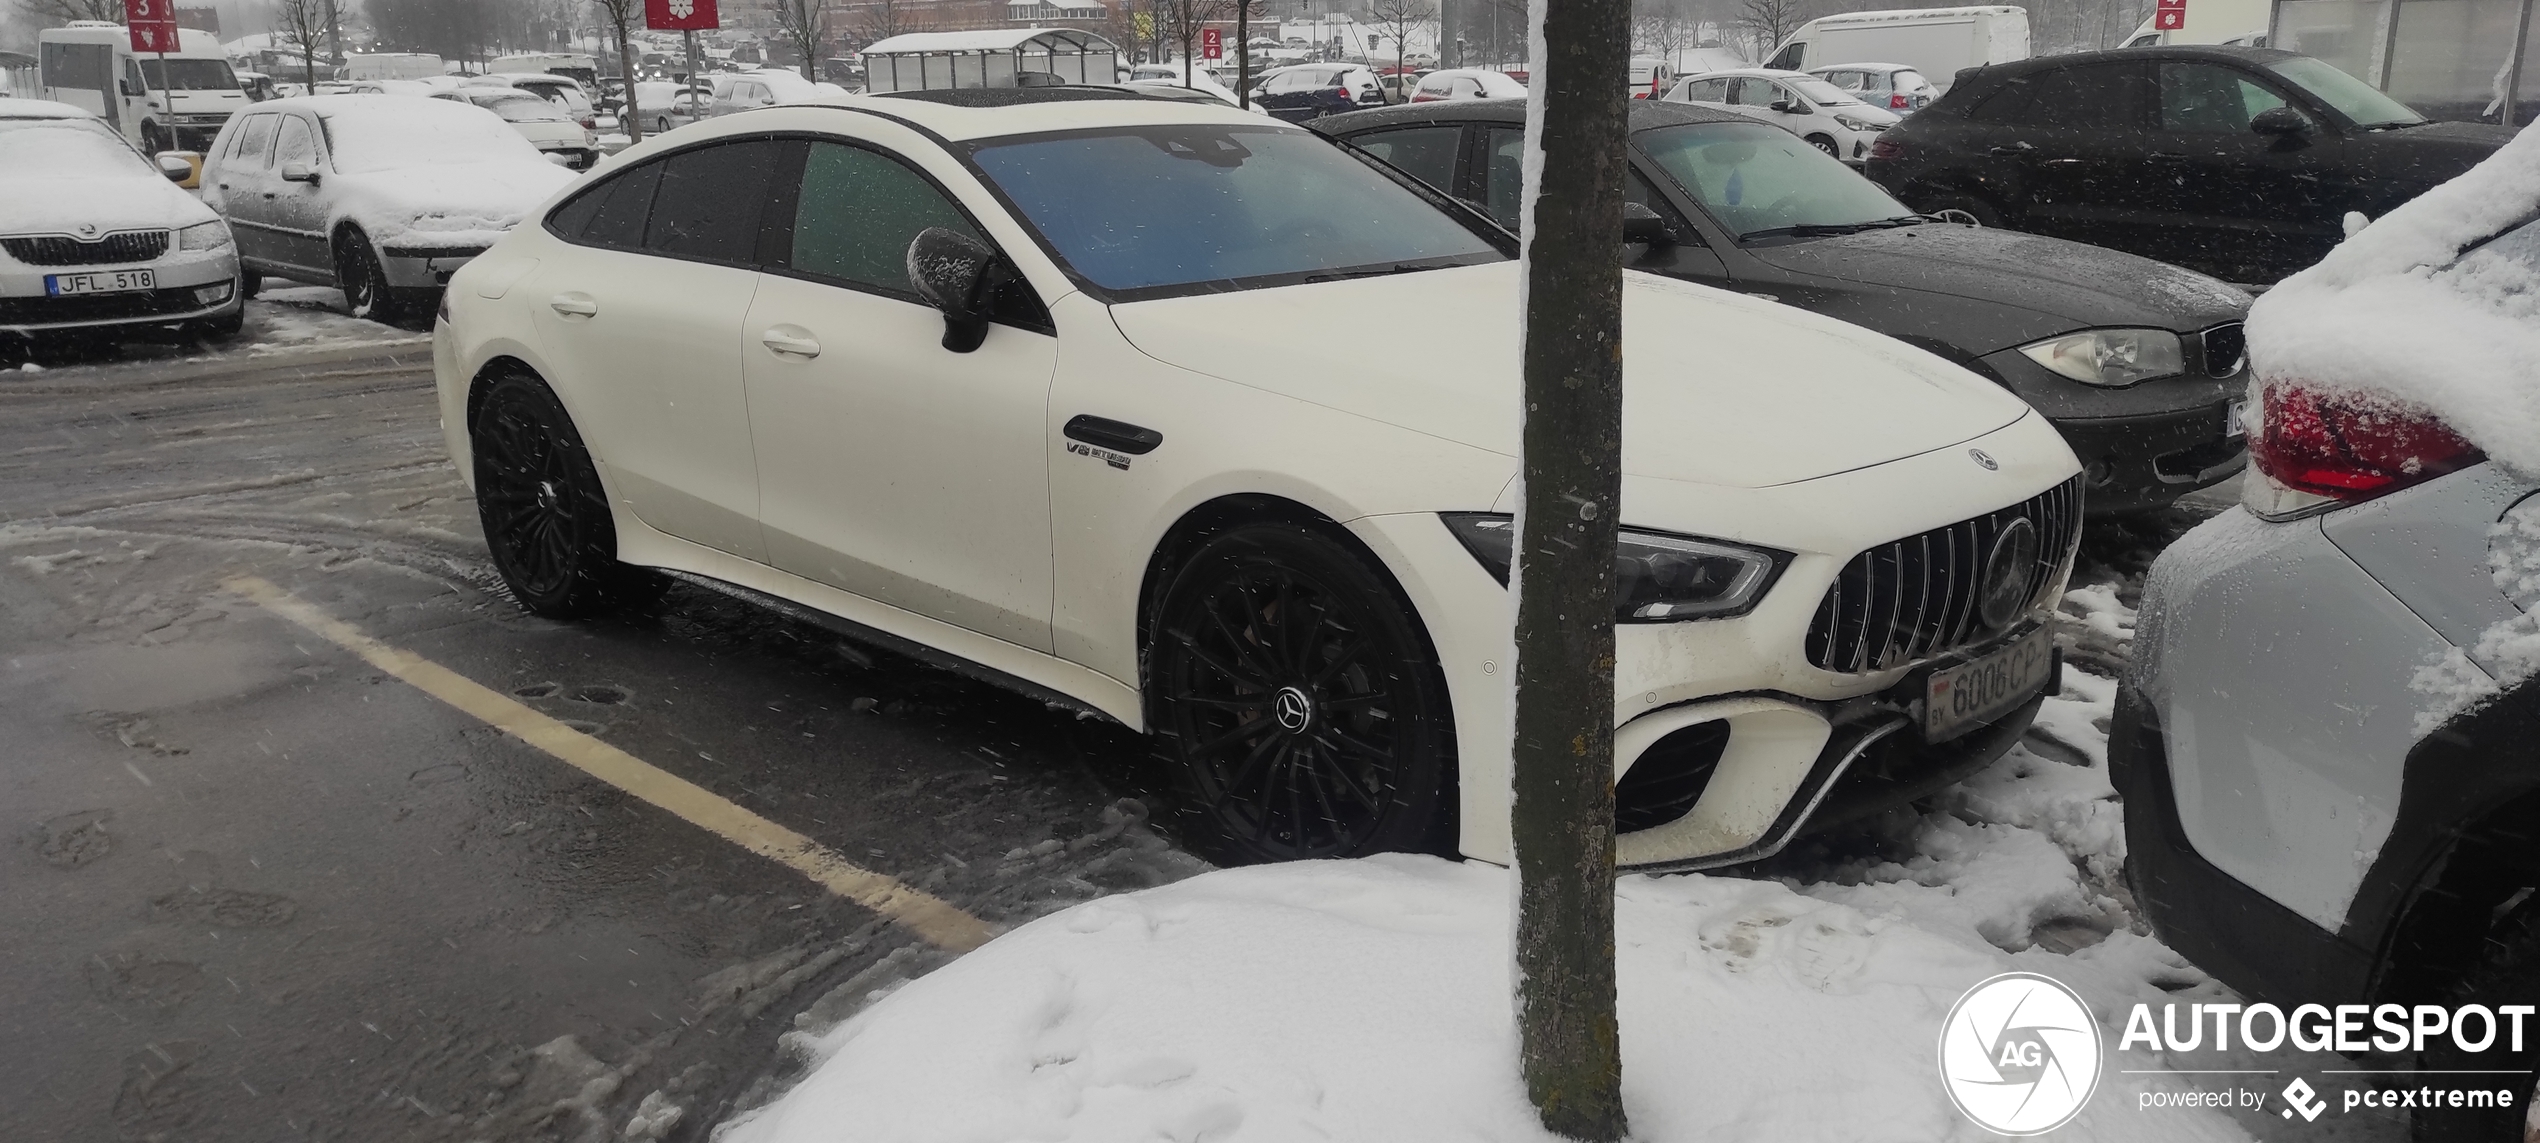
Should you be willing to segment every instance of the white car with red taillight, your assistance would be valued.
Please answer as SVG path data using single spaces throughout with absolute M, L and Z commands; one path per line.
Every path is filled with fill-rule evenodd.
M 2527 832 L 2540 798 L 2540 572 L 2540 133 L 2527 131 L 2485 163 L 2378 220 L 2258 301 L 2247 323 L 2255 390 L 2247 418 L 2252 462 L 2243 506 L 2201 526 L 2164 553 L 2145 584 L 2131 672 L 2120 691 L 2111 739 L 2111 775 L 2125 801 L 2133 893 L 2162 939 L 2248 998 L 2280 1004 L 2390 1003 L 2510 1012 L 2540 996 L 2540 855 Z M 2439 1039 L 2420 1051 L 2420 1069 L 2514 1075 L 2521 1093 L 2505 1107 L 2440 1099 L 2418 1116 L 2419 1138 L 2519 1138 L 2540 1036 L 2476 1053 Z

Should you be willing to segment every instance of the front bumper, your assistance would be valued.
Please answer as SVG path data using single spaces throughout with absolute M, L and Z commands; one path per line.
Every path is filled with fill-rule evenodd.
M 156 327 L 225 317 L 237 311 L 244 301 L 237 289 L 238 267 L 233 248 L 213 251 L 179 252 L 145 265 L 155 274 L 157 289 L 139 292 L 53 297 L 46 294 L 45 279 L 49 274 L 88 272 L 101 269 L 137 269 L 143 266 L 24 266 L 0 257 L 0 332 L 20 336 L 129 327 Z
M 2162 508 L 2186 493 L 2222 482 L 2247 465 L 2246 437 L 2225 431 L 2230 402 L 2224 401 L 2201 408 L 2128 417 L 2058 420 L 2054 422 L 2085 467 L 2089 511 L 2095 516 Z
M 392 288 L 435 289 L 445 286 L 455 272 L 484 251 L 484 247 L 389 247 L 382 251 L 381 264 L 385 276 Z

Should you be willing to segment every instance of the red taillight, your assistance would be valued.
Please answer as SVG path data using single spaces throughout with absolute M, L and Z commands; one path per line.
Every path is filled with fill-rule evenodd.
M 2471 444 L 2420 408 L 2373 396 L 2317 390 L 2286 382 L 2264 382 L 2248 440 L 2251 462 L 2266 476 L 2287 488 L 2344 501 L 2363 501 L 2476 464 L 2484 458 Z
M 1910 104 L 1908 96 L 1901 92 L 1891 94 L 1889 104 L 1890 110 L 1904 110 L 1909 108 Z
M 1872 140 L 1867 157 L 1873 160 L 1894 160 L 1902 158 L 1904 154 L 1904 148 L 1902 144 L 1886 138 Z

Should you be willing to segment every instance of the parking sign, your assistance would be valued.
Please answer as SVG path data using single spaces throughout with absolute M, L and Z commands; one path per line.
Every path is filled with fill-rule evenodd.
M 645 0 L 646 27 L 651 30 L 682 31 L 711 30 L 720 28 L 717 0 Z
M 161 53 L 179 50 L 179 41 L 172 0 L 125 0 L 127 24 L 131 50 L 137 53 Z
M 2154 29 L 2160 31 L 2171 31 L 2183 29 L 2185 11 L 2183 7 L 2165 7 L 2156 9 L 2154 16 Z
M 1212 60 L 1221 59 L 1223 55 L 1222 42 L 1222 30 L 1214 28 L 1204 28 L 1201 33 L 1201 58 Z

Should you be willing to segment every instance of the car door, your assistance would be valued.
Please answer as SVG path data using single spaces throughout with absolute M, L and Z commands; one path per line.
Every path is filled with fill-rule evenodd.
M 1348 137 L 1353 145 L 1446 195 L 1472 199 L 1471 192 L 1460 188 L 1458 166 L 1465 144 L 1465 129 L 1460 123 L 1434 123 L 1372 131 Z
M 275 261 L 297 268 L 310 281 L 331 281 L 333 270 L 326 224 L 328 213 L 325 166 L 318 128 L 310 115 L 297 111 L 283 113 L 278 122 L 269 179 L 263 194 L 271 238 L 276 248 Z M 311 177 L 294 182 L 282 176 L 305 169 Z
M 2147 128 L 2151 82 L 2146 61 L 2127 60 L 2069 67 L 2022 77 L 1978 107 L 1979 112 L 2003 123 L 1984 140 L 1987 184 L 2006 189 L 2004 205 L 2023 229 L 2173 260 L 2180 242 L 2169 233 L 2175 221 L 2150 208 L 2145 185 L 2152 136 Z
M 759 213 L 777 179 L 784 144 L 770 139 L 740 139 L 691 148 L 620 170 L 564 204 L 553 214 L 549 228 L 577 247 L 568 257 L 545 260 L 521 286 L 533 300 L 533 320 L 558 380 L 626 511 L 662 532 L 749 559 L 766 560 L 759 524 L 759 483 L 743 377 L 743 326 L 758 286 Z
M 278 114 L 264 112 L 245 116 L 232 134 L 227 150 L 217 156 L 209 184 L 216 199 L 212 204 L 228 221 L 241 257 L 267 263 L 280 262 L 282 245 L 271 229 L 271 213 L 267 208 L 274 178 L 269 165 Z
M 1034 650 L 1051 651 L 1052 576 L 1046 419 L 1057 345 L 1042 316 L 1038 329 L 1025 329 L 1038 306 L 1019 302 L 971 353 L 946 350 L 944 317 L 918 297 L 907 275 L 907 250 L 917 234 L 934 226 L 982 238 L 974 222 L 932 181 L 898 156 L 861 144 L 817 139 L 803 151 L 796 194 L 777 199 L 789 237 L 783 258 L 772 260 L 748 314 L 743 352 L 762 497 L 761 516 L 770 562 L 782 570 Z
M 2164 60 L 2156 65 L 2157 105 L 2146 187 L 2181 239 L 2171 260 L 2232 281 L 2265 282 L 2322 258 L 2342 237 L 2343 188 L 2338 169 L 2344 140 L 2324 130 L 2320 116 L 2302 106 L 2291 106 L 2310 126 L 2299 136 L 2260 134 L 2251 127 L 2258 114 L 2289 105 L 2284 92 L 2256 76 L 2218 62 Z

